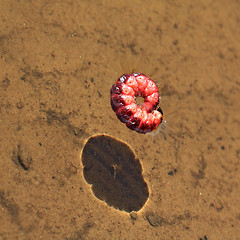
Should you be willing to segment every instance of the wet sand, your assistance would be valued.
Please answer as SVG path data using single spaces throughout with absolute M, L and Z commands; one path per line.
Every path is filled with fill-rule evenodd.
M 95 1 L 0 1 L 0 82 L 0 132 L 1 152 L 0 171 L 0 239 L 162 239 L 194 239 L 201 240 L 240 239 L 240 109 L 240 30 L 239 1 L 155 1 Z M 119 210 L 96 198 L 84 177 L 81 156 L 85 144 L 90 137 L 99 134 L 105 134 L 125 143 L 130 147 L 141 164 L 143 177 L 149 189 L 149 196 L 141 211 L 129 213 Z M 165 138 L 159 133 L 151 134 L 139 134 L 130 130 L 118 120 L 110 105 L 110 89 L 120 75 L 130 70 L 142 71 L 151 77 L 159 87 L 163 100 L 160 104 L 168 124 L 164 130 Z

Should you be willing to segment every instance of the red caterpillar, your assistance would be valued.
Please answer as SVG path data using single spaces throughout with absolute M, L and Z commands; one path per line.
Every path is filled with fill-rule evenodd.
M 150 132 L 157 128 L 163 119 L 163 113 L 160 107 L 156 111 L 159 101 L 159 93 L 158 88 L 154 81 L 149 78 L 143 74 L 139 73 L 133 73 L 131 74 L 123 74 L 111 88 L 111 105 L 113 110 L 121 122 L 126 123 L 127 127 L 140 133 L 145 133 Z M 141 105 L 136 105 L 136 97 L 144 97 L 144 103 Z

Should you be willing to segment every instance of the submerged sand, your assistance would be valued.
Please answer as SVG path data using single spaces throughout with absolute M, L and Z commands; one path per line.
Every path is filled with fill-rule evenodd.
M 0 132 L 1 152 L 0 169 L 0 239 L 167 239 L 194 239 L 201 240 L 240 239 L 240 110 L 240 32 L 239 1 L 143 1 L 46 1 L 0 1 L 0 82 Z M 132 149 L 142 166 L 142 173 L 149 190 L 149 196 L 141 211 L 129 213 L 117 209 L 96 198 L 84 177 L 81 155 L 85 144 L 90 137 L 103 133 L 125 143 Z M 130 130 L 118 120 L 110 105 L 110 89 L 120 75 L 131 70 L 140 71 L 150 76 L 159 87 L 162 98 L 161 107 L 168 122 L 164 131 L 166 139 L 159 133 L 142 135 Z

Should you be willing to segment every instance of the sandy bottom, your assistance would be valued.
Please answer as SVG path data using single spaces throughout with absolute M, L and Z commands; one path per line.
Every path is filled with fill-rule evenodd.
M 239 1 L 165 1 L 45 1 L 8 1 L 0 0 L 0 143 L 0 239 L 144 239 L 236 240 L 240 238 L 240 54 Z M 95 196 L 84 177 L 81 155 L 86 142 L 91 136 L 105 134 L 127 144 L 132 150 L 141 165 L 142 176 L 148 187 L 147 199 L 140 211 L 128 213 L 109 206 Z M 133 70 L 149 75 L 159 87 L 162 98 L 161 105 L 167 124 L 163 130 L 166 140 L 158 130 L 153 134 L 139 134 L 130 130 L 118 120 L 110 105 L 110 89 L 120 75 Z M 101 184 L 102 190 L 106 191 L 105 186 Z

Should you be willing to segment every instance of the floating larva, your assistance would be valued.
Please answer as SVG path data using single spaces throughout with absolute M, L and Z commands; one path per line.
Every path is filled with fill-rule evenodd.
M 113 110 L 121 122 L 125 123 L 127 127 L 139 133 L 143 133 L 144 134 L 152 131 L 158 127 L 163 120 L 163 113 L 160 107 L 158 107 L 159 101 L 159 91 L 157 86 L 154 81 L 149 78 L 145 75 L 141 73 L 133 73 L 129 74 L 123 74 L 111 88 L 111 105 Z M 140 105 L 136 103 L 136 98 L 141 96 L 144 100 L 143 104 Z

